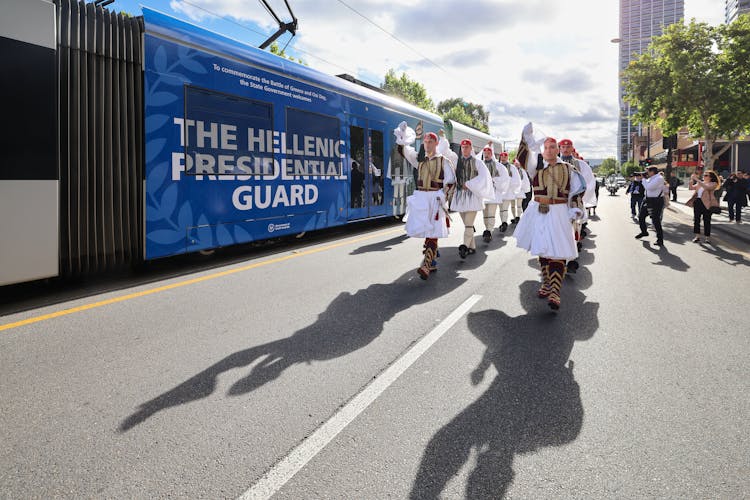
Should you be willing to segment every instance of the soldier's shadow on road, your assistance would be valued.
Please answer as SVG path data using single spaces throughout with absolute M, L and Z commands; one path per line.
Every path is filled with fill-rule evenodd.
M 239 351 L 228 356 L 168 391 L 140 405 L 137 410 L 121 423 L 119 430 L 124 433 L 162 410 L 206 398 L 216 390 L 217 379 L 223 372 L 255 364 L 247 375 L 236 381 L 229 389 L 228 395 L 234 396 L 248 393 L 279 377 L 285 370 L 293 365 L 340 357 L 365 347 L 382 333 L 384 323 L 400 312 L 416 304 L 423 304 L 450 292 L 464 283 L 467 279 L 460 276 L 455 266 L 445 265 L 441 262 L 440 272 L 433 275 L 425 282 L 418 278 L 415 270 L 404 274 L 392 283 L 382 284 L 376 283 L 354 293 L 343 292 L 336 297 L 314 323 L 285 338 Z M 485 260 L 484 255 L 477 252 L 475 264 L 479 265 Z
M 381 241 L 368 245 L 361 246 L 350 252 L 350 255 L 356 255 L 374 252 L 379 252 L 390 251 L 394 247 L 408 240 L 410 238 L 405 234 L 403 234 L 384 241 Z
M 584 294 L 574 287 L 563 288 L 563 306 L 557 314 L 540 312 L 547 308 L 545 301 L 536 298 L 537 282 L 527 281 L 521 287 L 521 302 L 528 314 L 514 318 L 499 310 L 486 310 L 469 314 L 467 319 L 470 331 L 487 346 L 483 358 L 470 376 L 475 386 L 485 377 L 490 366 L 494 365 L 497 375 L 486 392 L 432 437 L 425 451 L 410 496 L 414 499 L 432 499 L 440 497 L 447 484 L 466 464 L 473 449 L 477 457 L 476 465 L 469 475 L 464 498 L 502 498 L 514 479 L 513 462 L 516 455 L 535 451 L 545 446 L 560 446 L 576 439 L 582 427 L 584 411 L 570 355 L 575 342 L 590 339 L 598 328 L 598 303 L 586 302 Z

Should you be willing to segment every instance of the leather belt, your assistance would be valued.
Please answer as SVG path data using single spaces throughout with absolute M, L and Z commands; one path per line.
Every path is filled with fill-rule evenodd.
M 567 203 L 569 201 L 566 199 L 560 199 L 545 197 L 535 196 L 534 199 L 537 202 L 541 204 L 551 205 Z

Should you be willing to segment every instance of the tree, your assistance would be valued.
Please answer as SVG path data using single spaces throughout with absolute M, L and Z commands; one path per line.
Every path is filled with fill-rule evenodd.
M 303 65 L 308 66 L 306 62 L 300 58 L 294 59 L 296 58 L 286 55 L 285 50 L 281 50 L 277 42 L 273 42 L 269 47 L 270 52 L 275 55 Z
M 636 162 L 629 161 L 622 164 L 621 169 L 621 173 L 624 177 L 628 178 L 636 172 L 642 170 L 640 166 Z
M 616 172 L 617 170 L 618 164 L 615 158 L 606 158 L 599 167 L 597 171 L 598 175 L 602 177 L 606 177 Z
M 483 105 L 465 101 L 463 98 L 452 98 L 440 102 L 437 107 L 438 114 L 442 115 L 444 119 L 450 119 L 489 134 L 489 113 L 485 110 Z
M 406 73 L 402 73 L 399 78 L 393 69 L 389 69 L 385 76 L 384 83 L 380 86 L 387 94 L 398 97 L 427 111 L 434 112 L 435 110 L 434 102 L 429 97 L 425 88 L 422 84 L 409 78 Z
M 648 50 L 632 61 L 623 73 L 627 101 L 638 108 L 634 118 L 641 123 L 656 123 L 666 135 L 676 134 L 681 127 L 687 126 L 692 137 L 702 137 L 705 142 L 704 163 L 707 169 L 713 168 L 714 158 L 725 151 L 750 128 L 750 53 L 747 49 L 750 44 L 750 15 L 742 15 L 730 25 L 711 26 L 693 20 L 687 25 L 676 23 L 667 27 L 664 34 L 653 39 Z M 714 156 L 713 146 L 718 138 L 729 141 Z

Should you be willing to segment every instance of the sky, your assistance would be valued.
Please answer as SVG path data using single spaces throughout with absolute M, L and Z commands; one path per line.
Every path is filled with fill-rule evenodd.
M 586 158 L 616 157 L 618 105 L 617 86 L 618 48 L 611 40 L 618 36 L 619 0 L 570 0 L 554 2 L 547 0 L 468 0 L 463 2 L 439 0 L 394 1 L 390 0 L 287 0 L 299 23 L 296 36 L 285 34 L 277 40 L 290 56 L 302 58 L 309 66 L 326 74 L 347 73 L 378 87 L 391 68 L 423 84 L 435 103 L 455 96 L 484 106 L 490 113 L 490 133 L 512 149 L 517 145 L 524 124 L 530 121 L 545 135 L 572 140 L 577 150 Z M 259 0 L 116 0 L 109 8 L 139 16 L 142 4 L 258 47 L 279 26 Z M 724 0 L 685 0 L 685 17 L 715 25 L 723 22 Z M 283 22 L 292 20 L 283 0 L 266 0 Z

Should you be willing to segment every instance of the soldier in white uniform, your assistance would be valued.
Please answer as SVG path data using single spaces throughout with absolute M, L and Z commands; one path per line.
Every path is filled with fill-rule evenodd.
M 484 199 L 493 196 L 492 183 L 489 171 L 483 161 L 473 154 L 473 145 L 469 139 L 463 139 L 461 143 L 461 155 L 458 159 L 456 166 L 456 190 L 451 203 L 451 210 L 459 213 L 464 224 L 464 235 L 463 242 L 459 247 L 459 256 L 463 259 L 476 252 L 476 245 L 474 237 L 475 231 L 474 223 L 478 212 L 483 211 L 484 207 Z
M 521 190 L 522 179 L 517 167 L 509 162 L 507 152 L 500 153 L 500 162 L 507 170 L 509 177 L 509 185 L 503 197 L 503 201 L 500 207 L 500 220 L 501 224 L 499 228 L 499 232 L 506 232 L 508 225 L 508 213 L 510 207 L 514 218 L 509 221 L 511 222 L 515 220 L 516 209 L 515 206 L 517 197 L 516 192 Z
M 492 179 L 493 189 L 493 196 L 485 200 L 485 207 L 483 213 L 484 217 L 485 229 L 483 236 L 484 242 L 489 243 L 492 239 L 492 230 L 494 229 L 497 210 L 504 200 L 504 196 L 509 187 L 510 179 L 507 169 L 496 160 L 494 156 L 494 148 L 491 142 L 483 148 L 483 158 Z
M 585 182 L 570 164 L 563 162 L 558 158 L 559 150 L 557 142 L 554 138 L 548 137 L 543 141 L 543 153 L 539 155 L 528 154 L 527 170 L 532 182 L 534 196 L 514 233 L 518 246 L 527 250 L 533 255 L 538 256 L 542 272 L 542 284 L 538 292 L 539 298 L 546 298 L 551 309 L 556 310 L 560 309 L 561 299 L 560 293 L 566 270 L 566 261 L 576 259 L 578 253 L 571 220 L 578 220 L 583 217 L 583 212 L 575 198 L 585 190 Z M 533 132 L 528 124 L 524 131 L 524 136 Z M 533 138 L 525 141 L 530 145 L 534 143 Z
M 441 132 L 441 138 L 434 132 L 425 133 L 423 140 L 425 155 L 424 161 L 417 161 L 418 152 L 411 146 L 416 135 L 412 129 L 407 126 L 406 122 L 402 122 L 394 131 L 399 152 L 417 172 L 417 184 L 415 192 L 407 198 L 407 210 L 409 214 L 405 227 L 407 235 L 411 237 L 425 238 L 422 263 L 416 271 L 422 279 L 426 280 L 432 272 L 437 271 L 438 239 L 449 236 L 447 195 L 456 182 L 454 170 L 457 155 L 451 151 L 448 142 Z

